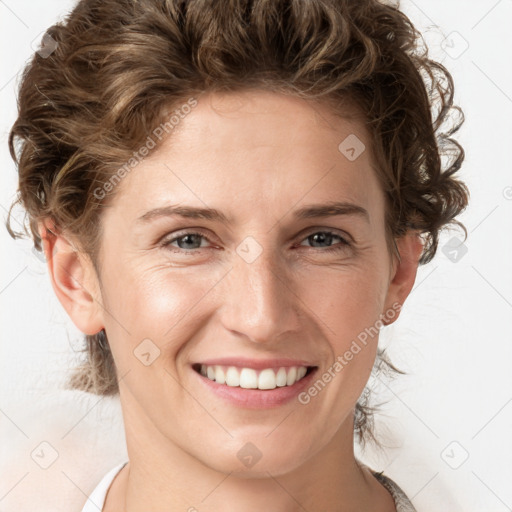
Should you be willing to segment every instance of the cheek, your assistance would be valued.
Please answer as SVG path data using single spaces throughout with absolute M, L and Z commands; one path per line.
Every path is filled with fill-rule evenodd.
M 201 327 L 211 325 L 211 318 L 219 308 L 236 303 L 232 295 L 241 292 L 232 282 L 233 276 L 223 282 L 227 267 L 194 265 L 171 268 L 164 261 L 157 266 L 144 266 L 144 262 L 134 259 L 130 262 L 106 261 L 104 266 L 111 270 L 104 273 L 103 281 L 106 294 L 104 303 L 107 314 L 105 323 L 116 362 L 121 372 L 140 365 L 134 358 L 137 348 L 144 341 L 150 348 L 155 345 L 154 352 L 162 356 L 155 360 L 155 367 L 165 362 L 172 367 L 181 350 L 190 350 L 187 341 L 195 339 Z M 373 326 L 379 317 L 384 300 L 384 281 L 383 268 L 375 254 L 367 254 L 356 263 L 348 263 L 339 267 L 304 266 L 296 273 L 290 275 L 290 282 L 286 285 L 295 292 L 289 296 L 294 308 L 302 308 L 304 328 L 323 331 L 324 342 L 318 347 L 320 352 L 329 352 L 333 359 L 349 350 L 352 341 L 368 327 Z M 366 350 L 357 357 L 358 364 L 371 367 L 372 355 L 370 350 Z
M 383 312 L 386 295 L 385 275 L 379 265 L 367 265 L 331 273 L 319 273 L 315 280 L 304 286 L 304 302 L 312 305 L 312 311 L 323 320 L 326 336 L 331 342 L 333 349 L 336 353 L 344 352 L 352 339 L 367 328 L 373 326 Z
M 363 390 L 366 384 L 375 360 L 381 316 L 385 302 L 386 290 L 386 275 L 379 264 L 372 265 L 368 264 L 355 271 L 334 274 L 327 278 L 317 281 L 317 285 L 323 285 L 321 294 L 311 288 L 310 296 L 316 316 L 322 319 L 322 328 L 329 345 L 330 356 L 329 366 L 318 375 L 317 391 L 312 390 L 313 394 L 326 387 L 330 390 L 316 406 L 339 412 L 340 418 L 333 413 L 333 423 L 343 420 L 343 415 L 355 402 Z
M 149 339 L 157 345 L 159 349 L 167 355 L 173 355 L 178 351 L 184 340 L 193 335 L 192 328 L 196 329 L 206 321 L 207 314 L 205 306 L 208 293 L 222 277 L 222 273 L 218 276 L 210 272 L 198 274 L 200 270 L 196 267 L 187 269 L 151 268 L 147 269 L 133 264 L 124 268 L 118 266 L 104 279 L 107 295 L 105 303 L 108 310 L 108 332 L 112 334 L 114 344 L 119 340 L 123 353 L 130 354 L 144 339 Z M 127 344 L 132 349 L 127 351 Z
M 378 338 L 378 330 L 375 326 L 381 312 L 385 296 L 381 285 L 383 278 L 378 267 L 365 266 L 364 270 L 348 272 L 324 280 L 323 294 L 312 294 L 311 298 L 322 295 L 322 300 L 316 300 L 315 311 L 323 319 L 322 327 L 329 351 L 329 359 L 309 387 L 299 397 L 299 402 L 307 407 L 309 416 L 323 419 L 317 433 L 318 438 L 325 439 L 334 436 L 352 412 L 368 380 L 375 360 Z

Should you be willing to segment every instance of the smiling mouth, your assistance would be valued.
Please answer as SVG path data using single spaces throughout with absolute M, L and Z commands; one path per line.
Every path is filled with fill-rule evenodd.
M 230 387 L 238 387 L 246 389 L 271 390 L 280 387 L 287 387 L 292 386 L 317 369 L 317 366 L 291 366 L 275 368 L 266 368 L 258 370 L 251 368 L 220 365 L 206 365 L 197 363 L 192 365 L 193 370 L 203 376 L 218 384 Z

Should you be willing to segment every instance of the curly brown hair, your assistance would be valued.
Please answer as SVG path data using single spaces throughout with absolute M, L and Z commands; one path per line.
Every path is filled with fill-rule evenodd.
M 11 230 L 12 209 L 18 202 L 24 207 L 36 249 L 41 250 L 40 221 L 51 219 L 56 229 L 75 237 L 98 271 L 97 257 L 101 236 L 101 212 L 114 193 L 99 199 L 94 192 L 104 185 L 167 116 L 169 111 L 206 91 L 230 92 L 254 87 L 322 102 L 343 116 L 347 102 L 358 107 L 369 129 L 377 172 L 386 195 L 386 223 L 390 251 L 397 253 L 395 239 L 414 229 L 423 237 L 424 247 L 419 264 L 429 263 L 436 253 L 440 229 L 453 223 L 466 230 L 455 218 L 466 208 L 469 194 L 466 186 L 453 176 L 464 160 L 463 148 L 451 137 L 464 121 L 461 110 L 453 105 L 453 79 L 444 66 L 430 59 L 420 34 L 399 7 L 369 0 L 81 0 L 63 21 L 47 29 L 46 52 L 37 52 L 24 70 L 19 92 L 19 114 L 8 139 L 10 150 L 19 170 L 19 196 L 10 209 L 6 227 L 14 238 L 24 235 Z M 85 335 L 86 362 L 70 377 L 69 386 L 103 395 L 118 393 L 116 370 L 104 329 L 95 335 Z M 356 408 L 355 429 L 361 441 L 370 431 L 370 408 L 360 399 Z M 377 362 L 394 368 L 379 350 Z

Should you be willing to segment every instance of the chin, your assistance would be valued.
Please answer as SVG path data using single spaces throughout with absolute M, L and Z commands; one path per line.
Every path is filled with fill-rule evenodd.
M 266 442 L 262 441 L 241 443 L 235 450 L 226 449 L 205 460 L 204 455 L 200 460 L 206 465 L 217 471 L 234 476 L 238 478 L 251 479 L 268 478 L 270 474 L 277 477 L 291 472 L 298 468 L 310 457 L 302 451 L 300 445 L 287 445 L 285 450 L 282 444 L 276 447 L 275 443 L 270 443 L 267 438 Z

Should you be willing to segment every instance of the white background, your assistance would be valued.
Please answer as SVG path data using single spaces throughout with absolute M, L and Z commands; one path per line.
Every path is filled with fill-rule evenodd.
M 382 343 L 388 345 L 393 361 L 409 375 L 398 377 L 382 395 L 390 400 L 377 418 L 377 427 L 387 447 L 382 451 L 369 448 L 362 456 L 374 469 L 383 470 L 403 488 L 420 512 L 503 512 L 512 509 L 512 370 L 512 176 L 510 147 L 512 143 L 512 0 L 420 0 L 402 2 L 402 8 L 425 36 L 433 57 L 444 63 L 455 77 L 456 101 L 466 113 L 466 122 L 458 136 L 468 154 L 461 175 L 471 190 L 470 206 L 461 218 L 468 229 L 467 252 L 454 263 L 441 251 L 451 237 L 463 237 L 458 231 L 444 233 L 436 259 L 420 269 L 415 286 L 398 321 L 381 332 Z M 13 241 L 4 228 L 0 232 L 2 255 L 0 273 L 1 354 L 0 361 L 0 512 L 26 510 L 72 510 L 72 503 L 83 501 L 106 471 L 126 458 L 121 412 L 117 400 L 61 389 L 68 369 L 76 362 L 80 336 L 53 294 L 44 263 L 33 255 L 29 241 Z M 4 220 L 16 189 L 17 173 L 7 151 L 7 134 L 16 116 L 15 92 L 23 64 L 29 59 L 41 34 L 74 4 L 68 0 L 0 0 L 0 35 L 2 54 L 0 81 L 0 161 L 1 170 L 0 211 Z M 34 462 L 58 456 L 47 470 Z

